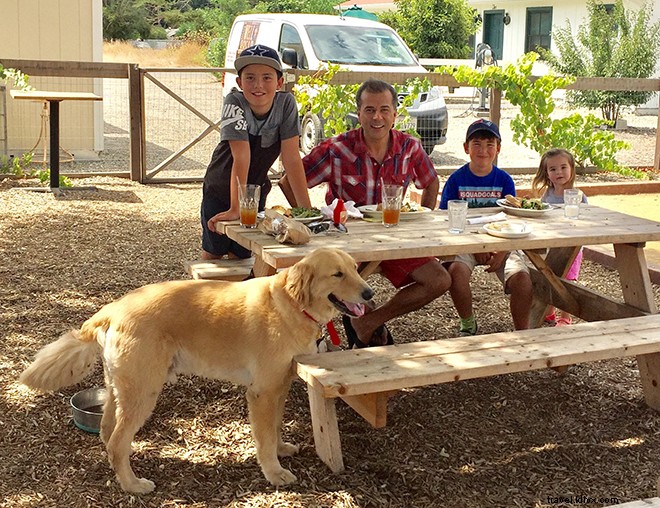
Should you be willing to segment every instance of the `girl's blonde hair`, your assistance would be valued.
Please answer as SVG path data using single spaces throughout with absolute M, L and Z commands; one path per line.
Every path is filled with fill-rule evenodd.
M 554 148 L 545 152 L 541 158 L 539 167 L 532 181 L 532 192 L 535 197 L 540 198 L 544 196 L 548 189 L 552 188 L 553 185 L 548 176 L 548 159 L 557 156 L 562 156 L 567 159 L 571 168 L 571 175 L 566 186 L 568 188 L 572 188 L 575 180 L 575 160 L 573 155 L 567 150 L 559 148 Z

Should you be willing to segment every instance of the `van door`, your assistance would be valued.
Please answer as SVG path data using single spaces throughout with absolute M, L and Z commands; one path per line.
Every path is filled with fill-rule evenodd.
M 301 69 L 308 69 L 309 67 L 308 62 L 300 35 L 295 27 L 285 23 L 282 26 L 278 47 L 279 54 L 282 55 L 284 49 L 291 49 L 296 52 L 297 58 L 297 63 L 296 68 Z

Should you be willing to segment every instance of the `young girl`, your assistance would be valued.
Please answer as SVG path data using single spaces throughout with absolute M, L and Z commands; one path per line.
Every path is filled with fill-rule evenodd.
M 560 204 L 564 202 L 563 194 L 565 189 L 572 189 L 575 181 L 575 161 L 573 155 L 566 150 L 555 148 L 548 151 L 542 156 L 538 170 L 532 182 L 532 191 L 535 197 L 539 197 L 545 202 L 551 204 Z M 571 315 L 564 311 L 560 311 L 558 320 L 556 317 L 555 309 L 551 307 L 551 312 L 545 319 L 546 323 L 559 326 L 572 324 Z M 582 250 L 580 250 L 565 277 L 566 280 L 576 281 L 579 273 L 583 255 Z M 583 204 L 587 202 L 586 197 L 583 192 L 582 197 Z

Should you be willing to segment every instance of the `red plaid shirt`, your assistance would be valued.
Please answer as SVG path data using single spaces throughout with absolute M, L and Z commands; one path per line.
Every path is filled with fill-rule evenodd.
M 437 178 L 437 174 L 431 161 L 417 138 L 396 130 L 391 130 L 388 151 L 381 165 L 369 155 L 364 139 L 362 129 L 358 128 L 326 140 L 313 149 L 303 160 L 308 187 L 311 188 L 324 182 L 329 183 L 325 202 L 330 203 L 336 198 L 355 201 L 356 206 L 379 204 L 380 198 L 381 177 L 386 184 L 396 183 L 404 186 L 404 191 L 412 181 L 419 190 L 425 188 Z

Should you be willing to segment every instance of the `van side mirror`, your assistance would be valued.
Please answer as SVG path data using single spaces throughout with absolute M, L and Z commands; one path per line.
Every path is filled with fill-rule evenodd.
M 282 51 L 282 62 L 294 68 L 298 68 L 298 62 L 297 53 L 294 49 L 288 48 L 284 48 Z

